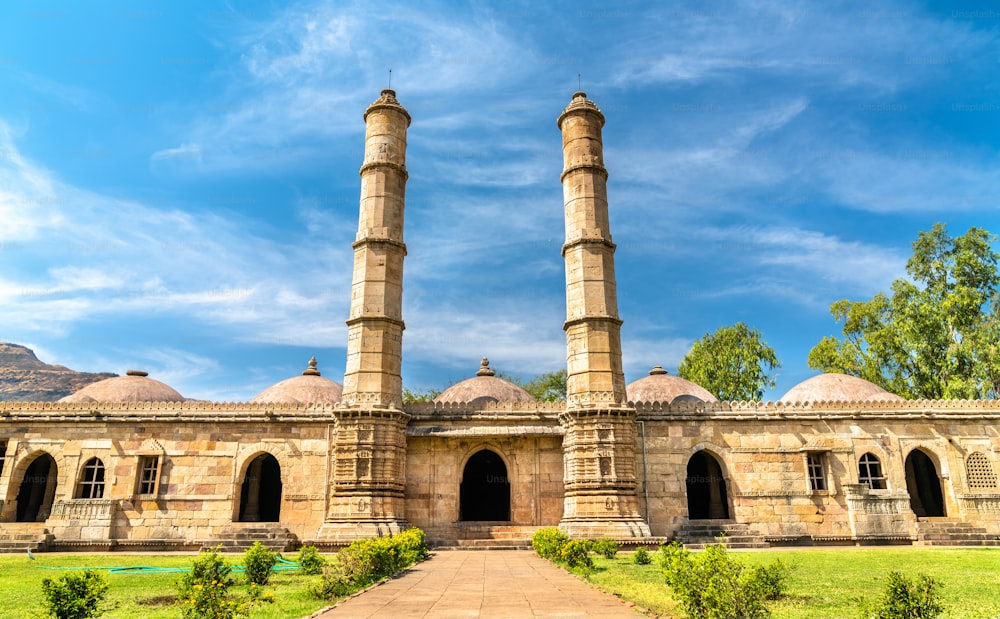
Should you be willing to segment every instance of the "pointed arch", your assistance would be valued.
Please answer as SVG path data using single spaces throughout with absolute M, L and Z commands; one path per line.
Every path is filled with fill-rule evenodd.
M 511 512 L 511 499 L 510 484 L 507 465 L 499 454 L 493 450 L 484 448 L 473 454 L 466 462 L 460 484 L 460 521 L 509 521 Z
M 18 485 L 15 520 L 19 522 L 44 522 L 50 514 L 56 491 L 58 474 L 58 468 L 55 460 L 49 453 L 42 451 L 28 461 Z
M 236 520 L 240 522 L 279 522 L 283 487 L 280 464 L 275 456 L 267 452 L 262 452 L 247 460 L 240 485 L 240 497 Z
M 730 519 L 730 513 L 727 486 L 721 463 L 716 455 L 706 450 L 699 450 L 690 457 L 687 466 L 686 486 L 688 507 L 688 516 L 689 520 L 712 519 Z
M 932 457 L 922 449 L 915 448 L 907 456 L 905 462 L 905 472 L 907 489 L 910 497 L 911 509 L 917 517 L 945 517 L 946 513 L 942 490 L 942 485 L 938 470 Z

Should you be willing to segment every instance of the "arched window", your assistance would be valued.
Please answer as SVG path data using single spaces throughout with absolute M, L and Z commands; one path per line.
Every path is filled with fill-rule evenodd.
M 881 464 L 877 456 L 871 453 L 866 453 L 859 459 L 859 483 L 868 485 L 871 490 L 882 490 L 886 489 L 886 481 L 882 471 Z
M 105 469 L 102 461 L 95 457 L 90 459 L 84 464 L 79 482 L 77 487 L 76 498 L 81 499 L 98 499 L 103 498 L 105 479 Z
M 980 452 L 975 452 L 970 455 L 966 461 L 968 484 L 969 490 L 997 490 L 997 477 L 987 456 Z

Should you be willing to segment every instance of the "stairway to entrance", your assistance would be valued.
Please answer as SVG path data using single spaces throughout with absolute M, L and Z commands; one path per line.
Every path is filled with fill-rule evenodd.
M 234 523 L 233 527 L 224 530 L 212 540 L 203 546 L 203 550 L 219 547 L 221 552 L 230 553 L 242 553 L 251 547 L 253 543 L 258 541 L 270 550 L 276 552 L 289 552 L 297 549 L 300 545 L 298 538 L 287 529 L 276 523 Z
M 747 548 L 766 548 L 770 547 L 763 537 L 751 530 L 749 525 L 731 520 L 698 520 L 685 523 L 677 532 L 676 540 L 681 542 L 687 549 L 702 549 L 709 545 L 716 544 L 724 544 L 728 548 L 734 549 Z
M 434 549 L 475 550 L 531 550 L 531 538 L 541 526 L 526 526 L 514 525 L 504 522 L 462 522 L 456 524 L 441 540 L 433 543 Z
M 49 550 L 55 538 L 42 524 L 32 523 L 4 523 L 0 533 L 0 554 L 24 553 L 29 550 L 33 552 L 44 552 Z
M 917 535 L 913 545 L 920 546 L 995 546 L 1000 544 L 1000 535 L 986 533 L 986 529 L 962 521 L 956 518 L 942 517 L 923 517 L 918 519 L 916 529 Z

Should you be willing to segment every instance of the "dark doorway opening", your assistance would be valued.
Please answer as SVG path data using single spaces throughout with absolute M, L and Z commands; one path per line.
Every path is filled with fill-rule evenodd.
M 729 519 L 728 500 L 725 481 L 720 464 L 712 455 L 704 451 L 699 451 L 690 458 L 687 468 L 686 491 L 687 489 L 689 519 L 693 520 L 706 519 Z
M 28 467 L 21 482 L 17 498 L 16 522 L 44 522 L 49 516 L 55 495 L 57 479 L 57 467 L 53 458 L 48 454 L 41 454 Z
M 460 487 L 460 521 L 510 521 L 510 486 L 506 466 L 499 455 L 489 450 L 481 450 L 472 456 L 465 466 Z
M 239 518 L 239 522 L 278 522 L 280 517 L 280 511 L 282 487 L 279 462 L 272 454 L 262 454 L 253 459 L 247 468 L 241 490 L 241 494 Z
M 906 484 L 910 499 L 911 508 L 917 517 L 942 517 L 946 515 L 941 486 L 941 481 L 933 461 L 922 450 L 914 449 L 907 457 L 905 463 Z

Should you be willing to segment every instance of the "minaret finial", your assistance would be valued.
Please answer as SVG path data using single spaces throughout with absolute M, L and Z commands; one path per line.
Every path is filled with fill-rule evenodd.
M 580 73 L 578 73 L 578 91 L 582 91 L 582 78 Z
M 391 83 L 392 71 L 391 66 L 388 71 L 388 88 L 391 89 Z

